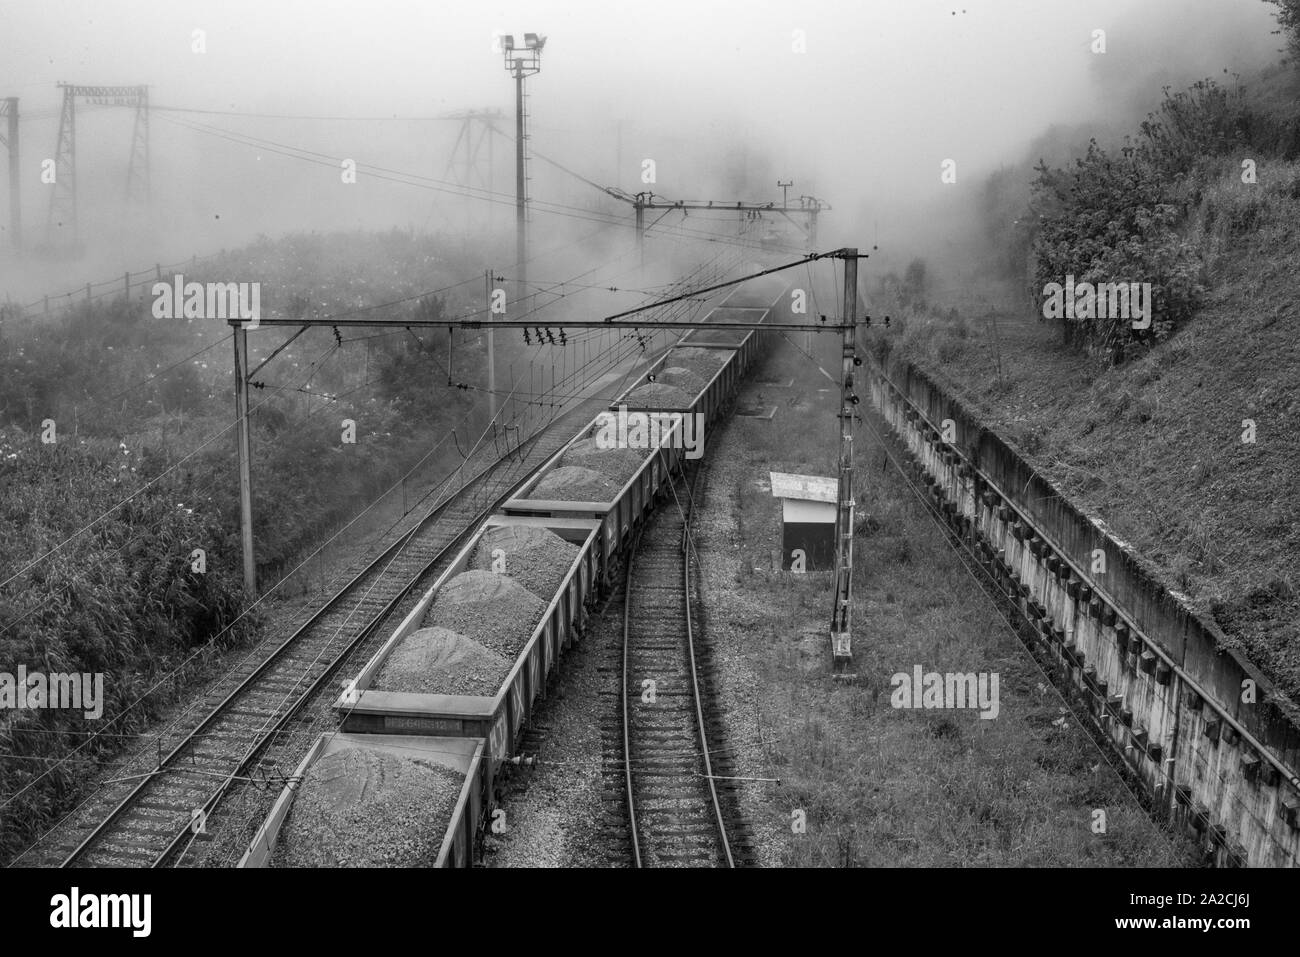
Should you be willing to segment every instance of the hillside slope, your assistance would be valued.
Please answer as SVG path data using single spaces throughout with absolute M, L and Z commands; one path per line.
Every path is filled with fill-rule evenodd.
M 900 336 L 905 353 L 966 401 L 1075 500 L 1098 515 L 1160 569 L 1168 585 L 1220 624 L 1228 638 L 1295 699 L 1300 701 L 1300 341 L 1300 203 L 1294 199 L 1296 164 L 1275 163 L 1265 209 L 1249 227 L 1212 237 L 1207 303 L 1186 327 L 1141 358 L 1116 368 L 1063 346 L 1057 328 L 1041 322 L 1013 285 L 988 284 L 976 293 L 994 306 L 979 316 L 969 316 L 970 288 L 950 303 L 966 315 L 910 322 Z M 1203 201 L 1193 228 L 1214 230 L 1213 196 Z M 1254 422 L 1254 441 L 1249 441 L 1246 419 Z

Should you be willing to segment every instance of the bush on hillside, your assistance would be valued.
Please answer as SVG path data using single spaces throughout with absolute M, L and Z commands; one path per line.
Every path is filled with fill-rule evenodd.
M 1278 7 L 1278 11 L 1275 15 L 1279 26 L 1278 33 L 1284 36 L 1287 44 L 1287 49 L 1296 62 L 1300 64 L 1300 0 L 1264 0 Z
M 1067 275 L 1080 282 L 1152 283 L 1152 321 L 1149 329 L 1135 330 L 1129 321 L 1111 318 L 1063 320 L 1066 342 L 1107 350 L 1118 361 L 1131 341 L 1159 342 L 1193 317 L 1205 294 L 1205 251 L 1185 235 L 1190 211 L 1200 202 L 1206 158 L 1231 155 L 1271 135 L 1269 121 L 1249 109 L 1240 90 L 1229 91 L 1208 79 L 1175 94 L 1166 89 L 1163 105 L 1141 125 L 1140 136 L 1113 154 L 1093 141 L 1071 172 L 1038 164 L 1029 217 L 1036 226 L 1030 253 L 1030 296 L 1036 307 L 1041 307 L 1046 283 L 1065 283 Z M 1254 224 L 1246 218 L 1236 228 L 1249 229 Z

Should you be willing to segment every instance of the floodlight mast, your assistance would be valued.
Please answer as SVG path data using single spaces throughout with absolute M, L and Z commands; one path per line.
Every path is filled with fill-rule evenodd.
M 524 96 L 524 78 L 540 72 L 540 57 L 547 38 L 534 33 L 525 33 L 523 50 L 516 47 L 513 35 L 502 35 L 503 65 L 516 79 L 516 175 L 517 263 L 518 277 L 515 302 L 522 303 L 527 294 L 527 225 L 526 221 L 527 199 L 526 154 L 525 147 L 527 138 Z

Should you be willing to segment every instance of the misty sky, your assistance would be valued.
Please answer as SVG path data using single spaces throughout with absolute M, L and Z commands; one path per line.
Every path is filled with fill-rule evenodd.
M 658 162 L 657 193 L 676 198 L 717 196 L 724 185 L 718 162 L 729 146 L 742 141 L 758 156 L 751 171 L 770 180 L 761 199 L 777 197 L 776 177 L 796 180 L 795 192 L 814 191 L 834 204 L 827 235 L 868 245 L 882 218 L 895 229 L 940 192 L 939 163 L 954 157 L 962 185 L 1004 162 L 1020 160 L 1029 142 L 1051 125 L 1092 121 L 1125 123 L 1152 106 L 1161 82 L 1249 69 L 1275 57 L 1272 8 L 1259 0 L 928 0 L 707 2 L 533 2 L 250 0 L 5 0 L 0 6 L 0 96 L 20 96 L 24 115 L 24 208 L 29 227 L 43 226 L 48 200 L 34 179 L 39 158 L 52 155 L 58 100 L 54 82 L 148 84 L 155 105 L 244 112 L 421 117 L 473 106 L 513 110 L 512 84 L 491 45 L 493 31 L 548 35 L 542 74 L 530 81 L 534 146 L 600 182 L 635 190 L 642 157 Z M 158 200 L 195 253 L 299 226 L 425 225 L 438 210 L 397 186 L 373 187 L 364 206 L 336 205 L 331 193 L 313 194 L 309 171 L 162 119 L 154 122 L 153 167 Z M 312 124 L 190 114 L 182 117 L 400 169 L 441 174 L 456 124 Z M 89 111 L 80 125 L 79 164 L 83 188 L 116 196 L 129 138 L 128 120 Z M 536 169 L 536 195 L 568 202 L 593 201 L 580 183 Z M 497 190 L 510 191 L 508 157 L 498 154 Z M 1108 54 L 1091 53 L 1092 32 L 1107 30 Z M 206 30 L 206 54 L 191 52 L 194 29 Z M 793 50 L 794 30 L 805 31 L 806 53 Z

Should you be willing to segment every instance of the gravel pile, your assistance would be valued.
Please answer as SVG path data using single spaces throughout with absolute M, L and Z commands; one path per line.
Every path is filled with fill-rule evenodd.
M 492 553 L 501 550 L 504 566 L 500 574 L 505 574 L 538 597 L 549 603 L 578 554 L 579 548 L 548 529 L 531 526 L 502 526 L 489 529 L 481 538 L 469 560 L 470 569 L 493 571 L 495 561 Z
M 602 449 L 592 437 L 574 442 L 561 460 L 563 465 L 579 467 L 600 473 L 612 481 L 617 488 L 621 488 L 636 472 L 649 455 L 649 449 L 621 448 Z M 617 422 L 610 427 L 610 434 L 617 440 Z
M 705 341 L 739 346 L 750 333 L 750 330 L 725 329 L 713 327 L 706 327 L 699 332 L 699 337 Z
M 674 386 L 655 382 L 643 384 L 628 394 L 625 401 L 629 408 L 660 410 L 686 410 L 695 398 L 695 393 L 688 393 Z
M 410 634 L 392 650 L 372 683 L 376 690 L 427 694 L 494 695 L 499 691 L 512 665 L 512 661 L 465 636 L 441 627 L 420 628 Z
M 720 307 L 709 314 L 710 325 L 724 325 L 729 323 L 750 322 L 758 318 L 750 307 L 736 305 Z
M 699 376 L 706 382 L 714 376 L 729 357 L 729 353 L 723 350 L 707 349 L 691 347 L 673 349 L 667 361 L 675 367 L 685 368 Z
M 697 395 L 703 390 L 707 380 L 696 372 L 681 366 L 664 367 L 656 376 L 656 382 L 676 387 L 692 395 Z
M 441 627 L 464 636 L 513 661 L 526 643 L 540 621 L 547 604 L 509 576 L 481 570 L 470 570 L 453 577 L 440 590 L 423 623 L 423 627 Z
M 527 498 L 543 500 L 609 502 L 614 499 L 621 487 L 600 472 L 582 466 L 559 466 L 551 470 L 535 485 Z
M 769 281 L 753 281 L 740 288 L 727 299 L 726 308 L 768 308 L 779 291 L 783 288 L 782 284 Z
M 300 784 L 270 863 L 276 867 L 428 867 L 434 864 L 463 783 L 463 775 L 445 767 L 376 750 L 353 747 L 329 754 L 314 763 Z

